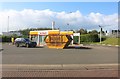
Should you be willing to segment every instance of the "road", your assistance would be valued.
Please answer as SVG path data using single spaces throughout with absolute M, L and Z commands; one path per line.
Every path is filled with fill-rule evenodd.
M 66 49 L 51 49 L 39 47 L 35 48 L 30 48 L 20 47 L 18 48 L 12 45 L 6 44 L 1 45 L 3 46 L 1 52 L 2 50 L 2 76 L 5 77 L 79 77 L 100 77 L 100 78 L 101 79 L 101 77 L 116 77 L 115 79 L 117 79 L 118 75 L 118 69 L 116 64 L 118 63 L 118 48 L 116 47 L 109 47 L 95 46 L 91 46 L 75 47 L 70 47 Z
M 116 47 L 110 47 L 94 46 L 88 46 L 76 48 L 72 48 L 71 46 L 71 48 L 63 49 L 49 49 L 45 47 L 45 48 L 40 47 L 36 48 L 32 48 L 18 47 L 18 48 L 12 45 L 6 44 L 1 45 L 3 46 L 2 57 L 2 63 L 5 64 L 109 64 L 118 63 L 118 48 Z

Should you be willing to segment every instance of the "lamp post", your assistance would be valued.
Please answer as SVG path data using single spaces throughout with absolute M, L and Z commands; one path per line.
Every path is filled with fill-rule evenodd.
M 8 18 L 8 23 L 7 32 L 9 32 L 9 15 Z
M 69 23 L 67 23 L 67 34 L 69 30 Z
M 100 30 L 100 45 L 101 43 L 101 34 L 102 28 L 99 24 Z
M 69 29 L 68 26 L 69 28 L 69 23 L 67 23 L 67 27 L 68 25 L 67 30 Z

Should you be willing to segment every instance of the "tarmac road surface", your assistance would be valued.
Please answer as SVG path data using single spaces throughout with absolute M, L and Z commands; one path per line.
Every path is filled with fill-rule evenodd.
M 94 46 L 88 46 L 76 48 L 71 47 L 66 49 L 49 49 L 45 47 L 46 48 L 30 48 L 20 47 L 16 47 L 12 45 L 6 44 L 1 45 L 3 46 L 2 55 L 2 63 L 5 64 L 111 64 L 118 63 L 118 48 L 116 47 L 110 47 Z
M 100 79 L 103 77 L 116 77 L 113 79 L 117 79 L 118 75 L 119 77 L 118 70 L 118 48 L 116 47 L 108 47 L 96 46 L 92 46 L 74 47 L 76 48 L 70 47 L 66 49 L 55 49 L 41 48 L 42 47 L 36 48 L 30 48 L 20 47 L 18 48 L 12 45 L 6 44 L 1 45 L 3 46 L 1 52 L 2 50 L 2 68 L 3 72 L 2 73 L 2 77 L 9 77 L 7 78 L 16 77 L 42 77 L 47 77 L 50 79 L 49 77 L 55 77 L 53 78 L 60 77 L 75 77 L 79 79 L 79 77 L 88 77 L 88 78 L 91 77 L 100 77 Z M 106 78 L 103 78 L 104 79 Z

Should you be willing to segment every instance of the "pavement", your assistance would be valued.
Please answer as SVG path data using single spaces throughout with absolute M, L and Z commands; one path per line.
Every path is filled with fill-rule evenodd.
M 0 41 L 0 53 L 3 49 L 2 48 L 2 43 Z
M 95 77 L 95 79 L 106 79 L 106 78 L 109 79 L 109 78 L 106 77 L 111 77 L 112 79 L 119 79 L 117 78 L 118 77 L 118 71 L 115 71 L 115 70 L 96 70 L 94 71 L 94 70 L 40 70 L 40 71 L 31 71 L 31 72 L 30 71 L 7 71 L 8 72 L 4 71 L 2 74 L 3 77 L 7 77 L 9 78 L 12 79 L 13 77 L 17 77 L 17 79 L 19 79 L 18 77 L 23 78 L 23 77 L 29 77 L 29 78 L 25 78 L 25 79 L 30 79 L 32 77 L 32 79 L 35 79 L 33 77 L 35 77 L 35 78 L 38 77 L 37 79 L 41 79 L 41 77 L 43 77 L 43 79 L 46 79 L 47 78 L 47 79 L 52 79 L 55 78 L 55 79 L 63 79 L 63 76 L 65 79 L 76 79 L 77 78 L 77 79 L 81 79 L 81 77 Z M 52 77 L 52 78 L 48 78 L 48 77 Z M 100 77 L 100 78 L 96 78 L 96 77 Z M 94 78 L 91 78 L 91 79 L 94 79 Z M 72 78 L 70 78 L 71 76 Z M 68 78 L 65 78 L 68 77 Z M 83 78 L 86 79 L 86 78 Z M 87 78 L 90 79 L 90 78 Z M 114 78 L 114 77 L 116 77 Z M 57 77 L 57 78 L 56 78 Z
M 109 47 L 118 47 L 116 48 L 120 47 L 119 45 L 115 45 L 107 44 L 90 44 L 88 45 L 94 46 L 98 46 Z
M 92 79 L 91 77 L 97 77 L 97 79 L 106 79 L 106 78 L 110 79 L 110 78 L 114 79 L 118 79 L 119 76 L 118 71 L 118 65 L 116 64 L 94 64 L 90 65 L 86 64 L 73 64 L 56 65 L 58 64 L 54 65 L 32 65 L 34 64 L 30 65 L 26 64 L 27 65 L 23 64 L 20 65 L 16 64 L 3 64 L 2 67 L 3 65 L 2 71 L 3 69 L 2 73 L 2 77 L 6 77 L 10 78 L 15 77 L 13 78 L 17 77 L 18 79 L 18 77 L 22 78 L 25 77 L 29 77 L 28 79 L 32 77 L 32 78 L 36 78 L 37 77 L 41 79 L 43 76 L 43 79 L 46 78 L 50 79 L 54 79 L 52 77 L 56 78 L 63 79 L 64 76 L 65 79 L 69 77 L 69 79 L 73 79 L 74 77 L 79 79 L 79 78 L 81 79 L 81 77 L 90 77 Z M 47 77 L 51 77 L 49 78 Z M 71 77 L 73 78 L 70 78 Z

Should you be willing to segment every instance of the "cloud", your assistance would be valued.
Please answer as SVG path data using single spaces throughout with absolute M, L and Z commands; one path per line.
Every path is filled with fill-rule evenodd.
M 16 30 L 28 28 L 34 28 L 43 27 L 47 27 L 51 28 L 52 23 L 50 22 L 55 21 L 56 25 L 56 26 L 54 27 L 59 28 L 62 30 L 72 29 L 76 30 L 82 28 L 84 28 L 88 30 L 97 29 L 99 29 L 98 25 L 100 25 L 105 26 L 102 28 L 109 29 L 116 29 L 118 25 L 117 26 L 118 22 L 118 14 L 116 13 L 109 15 L 105 15 L 100 13 L 96 13 L 92 12 L 87 15 L 84 15 L 78 10 L 74 12 L 68 13 L 64 11 L 60 12 L 58 12 L 52 11 L 48 9 L 44 10 L 37 10 L 29 9 L 25 9 L 21 11 L 13 10 L 6 10 L 0 11 L 0 27 L 2 27 L 2 31 L 0 29 L 0 33 L 3 31 L 7 31 L 8 23 L 8 15 L 9 17 L 9 30 Z M 69 25 L 66 24 L 70 23 L 69 24 Z

